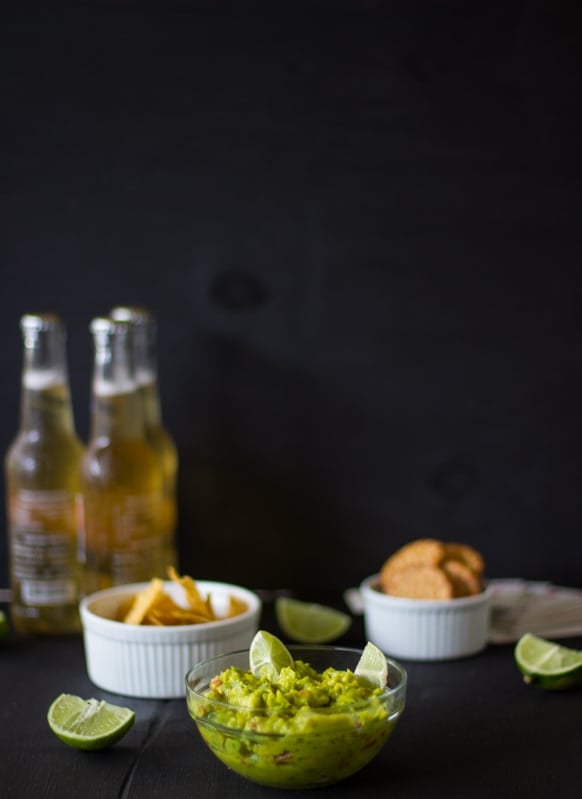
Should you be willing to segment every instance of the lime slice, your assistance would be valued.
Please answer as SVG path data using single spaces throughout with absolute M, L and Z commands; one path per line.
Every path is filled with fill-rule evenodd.
M 368 642 L 365 647 L 358 663 L 355 668 L 354 673 L 364 679 L 372 686 L 383 688 L 387 685 L 388 670 L 388 666 L 386 658 L 382 651 L 372 643 Z
M 0 612 L 0 639 L 8 635 L 9 631 L 9 624 L 5 614 L 1 609 Z
M 535 684 L 547 690 L 559 690 L 571 687 L 582 682 L 582 651 L 571 649 L 526 632 L 515 645 L 514 654 L 515 660 L 525 682 L 529 684 Z
M 290 653 L 283 643 L 275 636 L 265 631 L 259 630 L 255 635 L 250 645 L 249 658 L 250 670 L 255 676 L 264 677 L 271 681 L 276 681 L 283 667 L 293 666 L 294 661 Z
M 290 639 L 303 643 L 326 643 L 336 639 L 346 632 L 350 626 L 353 619 L 347 614 L 334 608 L 314 603 L 309 603 L 286 597 L 278 597 L 275 603 L 275 610 L 278 623 L 282 630 Z
M 62 693 L 50 706 L 47 716 L 48 724 L 57 737 L 65 743 L 77 749 L 92 750 L 102 749 L 112 745 L 121 739 L 133 724 L 135 719 L 135 714 L 132 710 L 92 698 L 85 700 L 77 696 Z

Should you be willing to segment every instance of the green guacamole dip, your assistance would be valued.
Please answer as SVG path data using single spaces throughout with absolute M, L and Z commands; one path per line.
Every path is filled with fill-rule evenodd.
M 270 786 L 296 788 L 312 787 L 338 781 L 358 771 L 374 757 L 390 735 L 402 707 L 396 707 L 386 691 L 373 687 L 349 670 L 325 669 L 321 674 L 304 661 L 296 660 L 293 666 L 283 668 L 277 681 L 273 682 L 236 667 L 227 668 L 211 680 L 209 689 L 201 696 L 189 696 L 189 708 L 206 743 L 226 765 L 255 782 Z

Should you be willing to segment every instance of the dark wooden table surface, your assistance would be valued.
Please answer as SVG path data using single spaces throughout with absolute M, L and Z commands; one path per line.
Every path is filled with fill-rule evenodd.
M 256 786 L 231 773 L 211 755 L 199 737 L 182 701 L 139 700 L 110 695 L 92 685 L 86 673 L 82 638 L 30 639 L 11 637 L 0 644 L 0 795 L 5 798 L 43 797 L 97 799 L 123 798 L 262 797 L 277 795 L 278 791 Z M 415 797 L 514 797 L 570 799 L 579 796 L 582 777 L 582 690 L 548 694 L 524 684 L 513 663 L 512 646 L 492 646 L 478 656 L 452 662 L 428 663 L 405 662 L 409 675 L 408 706 L 390 743 L 370 766 L 343 783 L 316 791 L 318 795 L 359 799 L 384 795 L 404 799 Z M 53 736 L 46 722 L 47 706 L 61 692 L 103 698 L 132 707 L 138 716 L 134 727 L 118 745 L 102 752 L 86 753 L 70 749 Z M 341 643 L 359 646 L 365 641 L 361 619 L 357 619 Z M 261 625 L 280 634 L 273 620 L 272 606 L 266 605 Z M 582 639 L 568 639 L 568 645 L 582 647 Z M 300 792 L 286 791 L 280 795 L 291 796 Z

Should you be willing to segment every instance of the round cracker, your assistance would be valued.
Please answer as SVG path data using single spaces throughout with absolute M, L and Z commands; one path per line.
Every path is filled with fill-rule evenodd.
M 458 560 L 449 559 L 444 561 L 441 567 L 451 583 L 453 588 L 453 596 L 458 597 L 471 596 L 479 593 L 481 589 L 479 577 L 464 563 Z
M 444 557 L 445 547 L 441 541 L 434 539 L 426 538 L 415 540 L 405 545 L 396 551 L 392 556 L 387 559 L 382 567 L 380 574 L 380 580 L 382 584 L 389 579 L 390 575 L 404 568 L 414 565 L 419 565 L 438 566 Z
M 445 573 L 438 566 L 428 565 L 409 565 L 393 572 L 388 575 L 384 588 L 384 592 L 393 596 L 431 600 L 445 600 L 453 597 L 453 586 Z
M 482 575 L 485 567 L 484 560 L 480 552 L 469 545 L 455 542 L 445 543 L 445 558 L 448 559 L 460 561 L 470 568 L 476 575 Z

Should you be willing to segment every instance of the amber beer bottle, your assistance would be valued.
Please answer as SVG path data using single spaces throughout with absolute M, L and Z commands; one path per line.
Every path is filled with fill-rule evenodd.
M 111 319 L 127 322 L 132 325 L 135 373 L 137 386 L 142 400 L 146 438 L 154 450 L 163 473 L 164 528 L 166 539 L 166 559 L 169 564 L 177 565 L 176 537 L 177 523 L 177 506 L 176 485 L 178 465 L 178 455 L 175 443 L 163 422 L 158 380 L 157 345 L 157 326 L 155 317 L 147 308 L 134 306 L 117 306 L 110 311 Z
M 85 589 L 89 592 L 113 585 L 149 580 L 155 576 L 164 577 L 168 566 L 163 512 L 163 478 L 162 471 L 153 449 L 146 439 L 143 407 L 140 395 L 137 391 L 133 358 L 132 328 L 128 323 L 105 318 L 95 318 L 91 324 L 95 348 L 90 436 L 82 466 L 85 525 Z
M 20 423 L 20 430 L 5 459 L 11 587 L 12 591 L 11 615 L 15 629 L 23 633 L 56 634 L 75 632 L 80 629 L 78 602 L 81 591 L 81 568 L 78 556 L 82 520 L 80 466 L 84 448 L 75 431 L 66 360 L 66 333 L 62 321 L 55 314 L 23 315 L 21 322 L 24 344 Z

